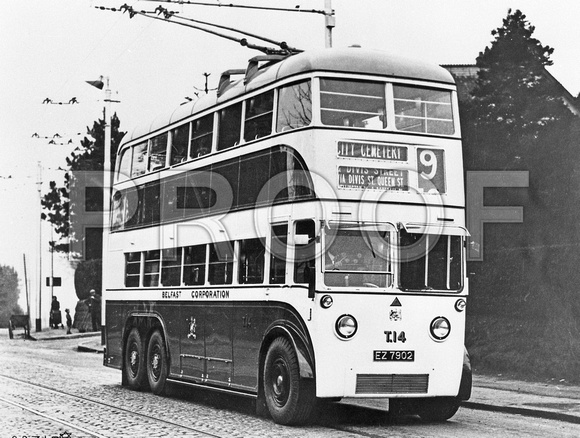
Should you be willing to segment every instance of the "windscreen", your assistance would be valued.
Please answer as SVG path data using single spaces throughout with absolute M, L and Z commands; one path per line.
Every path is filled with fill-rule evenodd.
M 400 236 L 400 285 L 402 290 L 414 290 L 427 291 L 431 290 L 456 291 L 462 289 L 462 260 L 463 236 L 410 233 L 402 230 Z
M 344 287 L 351 287 L 380 288 L 390 286 L 392 282 L 390 247 L 391 234 L 387 228 L 383 229 L 359 227 L 355 225 L 326 228 L 325 237 L 324 272 L 324 281 L 327 286 Z

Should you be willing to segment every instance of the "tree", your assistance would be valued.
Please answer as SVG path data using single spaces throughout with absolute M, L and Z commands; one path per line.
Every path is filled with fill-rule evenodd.
M 90 290 L 93 289 L 99 294 L 101 294 L 101 284 L 102 280 L 101 273 L 101 260 L 97 259 L 87 260 L 79 263 L 75 271 L 74 279 L 75 289 L 79 300 L 87 300 L 90 296 Z
M 19 296 L 20 292 L 18 284 L 19 282 L 17 273 L 13 267 L 4 265 L 0 265 L 0 327 L 8 327 L 8 324 L 11 314 L 22 314 L 23 312 L 18 303 Z
M 466 152 L 466 163 L 468 168 L 489 168 L 500 169 L 521 168 L 522 161 L 534 147 L 541 143 L 540 136 L 562 121 L 568 124 L 573 116 L 563 102 L 553 82 L 546 71 L 546 66 L 553 65 L 550 57 L 554 49 L 543 45 L 532 36 L 535 30 L 526 19 L 525 15 L 519 10 L 514 12 L 510 10 L 501 27 L 493 31 L 494 41 L 477 57 L 478 78 L 470 100 L 462 103 L 466 121 L 465 142 L 471 146 Z
M 499 344 L 500 332 L 494 333 L 495 351 L 490 350 L 480 354 L 480 359 L 505 363 L 506 370 L 518 363 L 525 369 L 545 368 L 548 358 L 553 371 L 570 376 L 580 363 L 580 331 L 576 322 L 580 317 L 580 307 L 576 298 L 576 285 L 580 280 L 580 272 L 577 268 L 580 256 L 580 228 L 575 207 L 580 201 L 580 149 L 578 144 L 580 121 L 566 106 L 556 83 L 547 72 L 553 50 L 533 37 L 534 29 L 521 11 L 510 10 L 501 27 L 493 31 L 494 41 L 477 57 L 478 77 L 470 97 L 462 101 L 462 118 L 466 170 L 521 170 L 529 172 L 530 187 L 526 189 L 487 189 L 485 201 L 487 205 L 524 205 L 524 224 L 486 226 L 484 248 L 486 261 L 471 263 L 472 316 L 489 319 L 478 328 L 484 333 L 490 325 L 504 330 L 507 341 Z M 528 341 L 510 343 L 510 339 L 521 341 L 517 334 L 518 329 Z M 502 318 L 492 322 L 489 318 Z
M 90 255 L 100 255 L 100 242 L 95 243 L 87 242 L 85 230 L 77 232 L 71 228 L 71 216 L 84 213 L 76 210 L 82 207 L 71 204 L 70 192 L 74 179 L 75 172 L 90 171 L 103 171 L 104 153 L 105 118 L 94 121 L 92 128 L 87 127 L 88 136 L 81 141 L 81 146 L 76 148 L 66 160 L 67 168 L 64 187 L 58 187 L 54 181 L 50 181 L 50 190 L 41 200 L 43 208 L 42 219 L 46 220 L 52 224 L 60 240 L 52 244 L 57 251 L 70 252 L 70 242 L 76 240 L 89 244 L 85 251 Z M 125 133 L 119 130 L 120 123 L 118 117 L 114 114 L 111 121 L 111 169 L 113 169 L 116 156 L 116 152 L 121 140 Z M 102 191 L 87 192 L 84 207 L 93 205 L 97 211 L 102 209 Z

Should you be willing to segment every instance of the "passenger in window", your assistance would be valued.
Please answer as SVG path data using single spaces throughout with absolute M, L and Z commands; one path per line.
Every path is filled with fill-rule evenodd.
M 195 157 L 200 157 L 204 155 L 209 154 L 210 150 L 210 149 L 204 146 L 202 146 L 197 149 L 197 153 Z

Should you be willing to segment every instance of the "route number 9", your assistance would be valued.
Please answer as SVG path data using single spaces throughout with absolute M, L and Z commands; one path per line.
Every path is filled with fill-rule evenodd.
M 433 179 L 437 172 L 437 164 L 438 160 L 434 152 L 430 150 L 422 150 L 419 155 L 419 161 L 422 167 L 428 168 L 432 169 L 427 173 L 424 171 L 421 172 L 421 176 L 430 180 Z
M 444 159 L 444 150 L 438 150 L 418 148 L 417 151 L 417 171 L 419 175 L 419 188 L 427 192 L 435 189 L 440 193 L 445 193 L 445 182 Z

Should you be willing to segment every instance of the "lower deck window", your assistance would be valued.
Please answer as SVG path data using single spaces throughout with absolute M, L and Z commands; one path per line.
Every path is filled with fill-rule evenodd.
M 233 277 L 233 256 L 234 242 L 231 241 L 227 242 L 219 242 L 210 245 L 209 258 L 209 266 L 208 270 L 209 278 L 209 283 L 213 285 L 226 284 L 231 284 Z
M 125 253 L 125 287 L 139 287 L 140 283 L 140 276 L 141 254 L 140 252 L 134 252 L 130 253 Z
M 240 241 L 240 256 L 238 282 L 241 284 L 259 284 L 263 282 L 264 274 L 264 259 L 265 249 L 261 239 L 249 239 L 247 240 Z
M 206 247 L 207 245 L 197 245 L 184 248 L 183 284 L 187 286 L 194 285 L 203 285 L 205 282 Z
M 153 250 L 151 251 L 146 251 L 145 253 L 143 287 L 154 287 L 159 285 L 160 261 L 161 250 Z
M 182 249 L 180 248 L 171 248 L 162 250 L 162 252 L 161 284 L 164 286 L 179 286 L 181 283 L 181 267 L 182 259 L 181 261 Z

